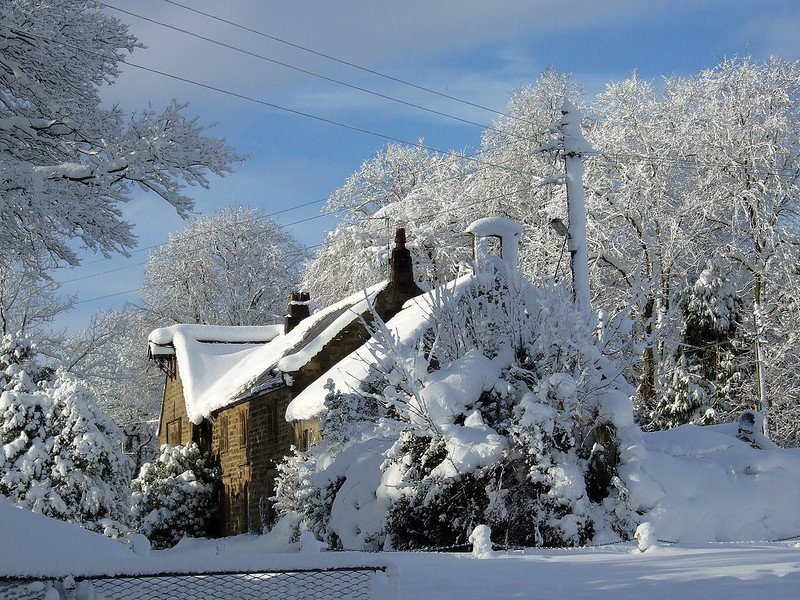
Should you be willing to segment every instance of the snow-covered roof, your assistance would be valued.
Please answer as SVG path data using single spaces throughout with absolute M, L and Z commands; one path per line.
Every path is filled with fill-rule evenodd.
M 194 326 L 173 326 L 179 329 L 172 332 L 172 341 L 179 367 L 188 417 L 194 423 L 199 423 L 221 408 L 283 384 L 281 373 L 297 371 L 321 351 L 323 347 L 358 317 L 368 311 L 369 305 L 389 283 L 384 281 L 317 312 L 303 320 L 288 334 L 282 333 L 282 329 L 265 344 L 251 344 L 198 341 L 194 330 L 181 328 Z M 232 331 L 228 339 L 245 339 L 246 331 L 238 336 Z M 168 334 L 164 332 L 158 340 L 166 339 Z
M 148 337 L 148 341 L 151 346 L 164 346 L 172 344 L 176 336 L 180 336 L 193 339 L 200 342 L 215 343 L 266 343 L 278 336 L 282 331 L 282 325 L 255 326 L 224 326 L 197 324 L 180 324 L 153 330 Z
M 344 392 L 355 389 L 367 377 L 370 367 L 381 358 L 380 346 L 373 338 L 358 349 L 352 352 L 312 383 L 293 399 L 287 408 L 286 417 L 287 421 L 313 419 L 323 412 L 325 398 L 327 394 L 326 384 L 329 379 L 333 380 L 337 389 Z M 434 296 L 439 291 L 433 290 L 407 301 L 402 310 L 386 323 L 396 340 L 399 345 L 414 344 L 427 328 L 431 314 Z M 458 296 L 473 282 L 474 274 L 467 274 L 446 285 L 453 296 Z

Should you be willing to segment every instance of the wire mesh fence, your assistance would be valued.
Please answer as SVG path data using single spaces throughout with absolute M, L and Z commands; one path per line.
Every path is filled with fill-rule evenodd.
M 59 598 L 66 600 L 177 600 L 203 598 L 232 598 L 237 600 L 262 599 L 289 600 L 370 600 L 384 597 L 387 588 L 385 568 L 377 567 L 285 571 L 227 572 L 196 574 L 167 574 L 66 579 L 62 580 L 0 579 L 0 600 L 35 599 L 49 600 Z

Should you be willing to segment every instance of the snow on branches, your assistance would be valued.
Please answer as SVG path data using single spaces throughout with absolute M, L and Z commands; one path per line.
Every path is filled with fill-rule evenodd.
M 129 117 L 118 107 L 101 108 L 98 87 L 112 82 L 119 74 L 118 64 L 139 45 L 123 23 L 101 12 L 91 1 L 49 2 L 42 0 L 13 0 L 4 3 L 0 18 L 0 159 L 0 192 L 4 199 L 0 213 L 0 256 L 26 261 L 34 269 L 43 254 L 55 264 L 77 264 L 78 259 L 69 242 L 76 237 L 88 248 L 107 254 L 129 248 L 135 241 L 130 224 L 122 220 L 119 204 L 129 198 L 133 186 L 159 194 L 183 216 L 188 215 L 194 202 L 182 192 L 186 185 L 208 187 L 208 173 L 223 175 L 239 157 L 221 140 L 204 136 L 205 128 L 185 113 L 186 105 L 174 102 L 161 113 L 149 108 Z

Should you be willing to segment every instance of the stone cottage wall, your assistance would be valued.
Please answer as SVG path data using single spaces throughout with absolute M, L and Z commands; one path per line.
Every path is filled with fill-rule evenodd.
M 212 432 L 212 454 L 217 458 L 221 471 L 220 510 L 220 535 L 235 535 L 248 532 L 258 532 L 275 521 L 275 514 L 269 498 L 274 495 L 274 481 L 277 474 L 276 466 L 290 451 L 290 447 L 295 442 L 292 428 L 283 417 L 291 397 L 289 388 L 281 387 L 266 394 L 224 409 L 215 415 Z
M 189 421 L 185 403 L 182 384 L 178 370 L 176 365 L 172 371 L 173 375 L 168 374 L 165 381 L 159 431 L 159 444 L 184 445 L 189 443 L 196 437 L 194 425 Z

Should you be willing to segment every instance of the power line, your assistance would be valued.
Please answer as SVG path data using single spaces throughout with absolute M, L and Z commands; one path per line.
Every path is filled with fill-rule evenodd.
M 291 211 L 321 203 L 326 201 L 326 199 L 320 199 L 292 206 L 279 210 L 268 213 L 259 217 L 259 220 L 264 220 L 271 217 Z M 157 248 L 163 246 L 166 242 L 161 243 L 136 249 L 129 252 L 128 255 L 136 254 Z M 113 257 L 104 257 L 83 263 L 84 266 L 104 262 L 111 259 Z M 332 213 L 327 213 L 313 218 L 321 218 Z M 295 222 L 283 225 L 285 227 L 296 224 Z M 60 283 L 67 283 L 65 280 Z
M 377 97 L 391 101 L 419 110 L 485 129 L 516 137 L 520 137 L 486 124 L 480 123 L 448 113 L 427 107 L 337 79 L 282 61 L 254 52 L 175 26 L 130 11 L 97 1 L 97 4 L 119 12 L 184 34 L 273 64 L 289 69 Z
M 260 221 L 281 214 L 328 201 L 330 197 L 295 205 L 259 216 L 256 220 Z M 297 224 L 315 219 L 328 217 L 344 210 L 344 208 L 340 208 L 304 219 L 280 225 L 284 227 L 289 227 Z M 138 254 L 164 246 L 167 241 L 136 249 L 127 253 L 127 258 L 134 254 Z M 461 173 L 440 180 L 430 182 L 431 185 L 438 185 L 463 178 Z M 85 262 L 80 266 L 86 266 L 112 260 L 115 256 L 107 256 Z M 138 263 L 136 264 L 95 274 L 98 276 L 141 265 L 146 263 Z M 90 278 L 91 275 L 59 282 L 63 284 Z M 408 174 L 415 175 L 421 174 L 422 169 L 411 169 Z M 476 151 L 474 155 L 481 154 L 498 148 L 497 147 Z M 306 249 L 313 249 L 323 244 L 318 244 L 311 246 L 306 246 Z M 198 233 L 187 237 L 195 237 L 203 234 Z M 508 146 L 507 142 L 499 147 Z M 364 219 L 359 219 L 354 222 L 360 222 Z M 71 266 L 70 270 L 76 268 Z
M 61 281 L 60 283 L 65 284 L 89 279 L 145 265 L 146 261 Z M 489 201 L 516 194 L 520 192 L 518 189 L 513 191 L 485 198 L 479 198 L 468 204 L 462 204 L 458 208 L 462 210 L 468 209 Z M 656 157 L 626 153 L 625 157 L 632 162 L 647 163 L 655 161 L 667 160 L 667 157 Z M 264 215 L 257 220 L 263 220 L 273 215 L 282 213 L 302 207 L 320 203 L 325 200 L 317 200 Z M 289 227 L 298 224 L 330 216 L 337 211 L 332 212 L 313 216 L 288 223 L 282 226 Z M 432 218 L 442 214 L 438 212 L 424 215 L 415 215 L 409 220 L 417 221 Z M 135 250 L 132 254 L 154 249 L 164 246 L 166 242 Z M 605 154 L 592 154 L 592 158 L 599 158 L 611 161 L 610 157 Z M 352 224 L 361 223 L 374 219 L 374 216 L 355 220 Z M 433 183 L 438 184 L 457 179 L 460 175 L 444 179 Z M 308 250 L 327 245 L 327 241 L 323 243 L 304 247 Z M 686 166 L 679 162 L 676 167 Z M 204 235 L 199 233 L 189 237 Z M 614 156 L 622 156 L 618 154 Z
M 459 206 L 460 209 L 468 209 L 489 201 L 513 195 L 519 193 L 519 190 L 515 190 L 484 198 L 476 199 L 471 203 Z M 143 266 L 146 262 L 140 263 L 89 275 L 62 282 L 60 283 L 67 283 L 96 277 L 134 267 Z M 73 304 L 80 304 L 109 298 L 121 295 L 140 291 L 140 287 L 130 290 L 74 302 Z M 435 217 L 442 213 L 438 212 L 425 215 L 416 215 L 411 220 L 416 221 Z M 321 215 L 296 221 L 285 226 L 288 226 L 312 220 L 326 215 Z M 327 241 L 304 248 L 309 250 L 329 245 L 328 239 Z M 373 218 L 368 217 L 355 222 L 358 223 L 373 220 Z
M 145 261 L 123 266 L 66 280 L 60 281 L 61 285 L 90 279 L 146 265 L 148 261 Z M 519 193 L 515 190 L 507 193 L 485 198 L 474 199 L 474 202 L 464 205 L 459 206 L 460 209 L 467 209 L 485 202 Z M 298 220 L 282 225 L 284 227 L 289 227 L 321 218 L 330 216 L 334 213 L 325 213 Z M 169 242 L 165 242 L 136 250 L 137 253 L 147 250 L 150 250 L 165 246 Z M 426 215 L 419 215 L 412 217 L 416 220 L 431 218 L 438 215 L 440 213 L 433 213 Z M 325 242 L 311 246 L 303 246 L 307 250 L 313 249 L 325 245 Z M 356 220 L 353 224 L 365 222 L 374 218 L 368 217 L 367 218 Z M 205 235 L 205 233 L 199 233 L 187 236 L 189 239 Z M 265 220 L 269 215 L 264 215 L 255 220 L 258 221 Z M 200 250 L 211 247 L 202 245 L 196 250 Z M 235 231 L 227 230 L 234 234 Z
M 271 40 L 358 70 L 447 99 L 522 122 L 531 123 L 523 118 L 494 109 L 435 90 L 431 88 L 354 63 L 311 48 L 255 29 L 181 3 L 174 0 L 162 0 L 167 3 L 206 17 Z
M 93 302 L 100 300 L 106 299 L 123 295 L 139 292 L 141 291 L 141 287 L 136 288 L 127 290 L 91 298 L 76 301 L 71 304 L 74 305 Z M 311 246 L 307 247 L 307 249 L 312 249 L 320 246 L 324 244 L 318 244 Z
M 74 45 L 23 29 L 17 30 L 30 36 L 61 45 L 65 47 L 89 54 L 95 55 L 110 61 L 116 61 L 138 69 L 202 88 L 292 114 L 383 139 L 396 142 L 406 146 L 421 149 L 444 156 L 453 156 L 493 168 L 514 172 L 527 176 L 533 175 L 511 167 L 500 165 L 479 159 L 472 155 L 467 155 L 453 151 L 449 151 L 427 145 L 421 142 L 413 142 L 365 128 L 300 110 L 287 107 L 271 102 L 208 84 L 200 82 L 184 77 L 114 57 L 110 57 L 98 52 Z
M 58 283 L 61 285 L 72 283 L 106 275 L 126 270 L 145 265 L 148 262 L 144 261 L 144 262 L 135 263 L 104 271 L 85 275 L 61 281 Z
M 499 165 L 470 156 L 429 146 L 421 142 L 412 142 L 390 135 L 377 132 L 358 126 L 287 107 L 263 100 L 193 80 L 152 68 L 122 60 L 123 63 L 136 68 L 206 89 L 296 115 L 308 118 L 350 130 L 392 141 L 411 147 L 415 147 L 446 156 L 450 155 L 502 170 L 510 171 L 527 176 L 532 175 L 510 167 Z
M 141 291 L 138 287 L 134 289 L 132 289 L 114 293 L 108 294 L 102 296 L 81 300 L 73 302 L 73 306 L 75 305 L 92 302 L 109 298 L 128 294 Z
M 602 158 L 609 162 L 619 163 L 621 158 L 632 163 L 666 165 L 693 170 L 712 167 L 723 168 L 738 166 L 735 162 L 717 162 L 706 160 L 699 160 L 693 157 L 663 156 L 658 156 L 620 152 L 606 152 L 597 151 L 587 154 L 591 158 Z M 788 167 L 770 168 L 762 170 L 755 169 L 759 174 L 776 176 L 787 175 L 800 175 L 800 170 Z
M 292 206 L 276 211 L 262 215 L 255 219 L 258 222 L 269 219 L 274 216 L 302 208 L 325 202 L 328 198 L 324 198 Z M 61 284 L 69 283 L 132 268 L 146 264 L 142 262 L 97 273 L 61 281 Z M 328 217 L 345 210 L 342 208 L 280 225 L 283 227 L 288 227 L 313 220 Z M 136 249 L 128 253 L 128 256 L 155 249 L 164 246 L 167 241 Z M 432 185 L 438 185 L 463 178 L 460 173 L 455 175 L 431 182 Z M 113 257 L 105 257 L 84 263 L 83 266 L 86 266 L 110 260 Z M 193 234 L 186 236 L 190 239 L 205 234 L 201 233 Z M 409 170 L 411 174 L 420 174 L 421 170 Z M 318 244 L 313 246 L 306 246 L 306 249 L 314 249 L 322 244 Z M 361 222 L 365 219 L 360 219 L 355 222 Z M 479 150 L 476 154 L 483 152 Z
M 283 106 L 213 86 L 132 62 L 121 60 L 122 63 L 149 72 L 197 86 L 276 109 L 370 135 L 396 142 L 411 147 L 415 147 L 446 156 L 456 156 L 464 160 L 476 162 L 491 167 L 514 172 L 526 176 L 532 175 L 510 167 L 499 165 L 456 152 L 446 151 L 426 145 L 420 142 L 415 143 L 376 132 L 363 128 Z M 29 35 L 55 43 L 69 48 L 110 59 L 101 53 L 96 52 L 31 32 L 25 31 Z M 136 251 L 138 253 L 164 244 L 140 249 Z M 114 272 L 138 265 L 110 270 Z M 74 280 L 75 281 L 93 277 L 88 275 Z M 298 222 L 304 222 L 321 216 L 316 216 Z
M 65 280 L 58 282 L 62 285 L 105 275 L 146 265 L 147 261 L 137 263 L 123 266 L 95 273 L 85 275 L 70 279 Z M 282 225 L 282 227 L 288 227 L 329 216 L 333 213 L 326 213 L 298 220 Z M 144 248 L 136 250 L 137 253 L 158 248 L 165 246 L 168 242 L 157 244 Z M 206 235 L 206 232 L 185 236 L 189 239 Z M 257 222 L 265 220 L 268 215 L 264 215 L 254 220 Z M 199 250 L 211 247 L 211 245 L 205 246 L 201 245 L 197 250 Z M 306 250 L 314 248 L 320 245 L 315 245 L 309 247 L 303 246 Z M 234 234 L 236 230 L 227 229 L 226 231 Z

